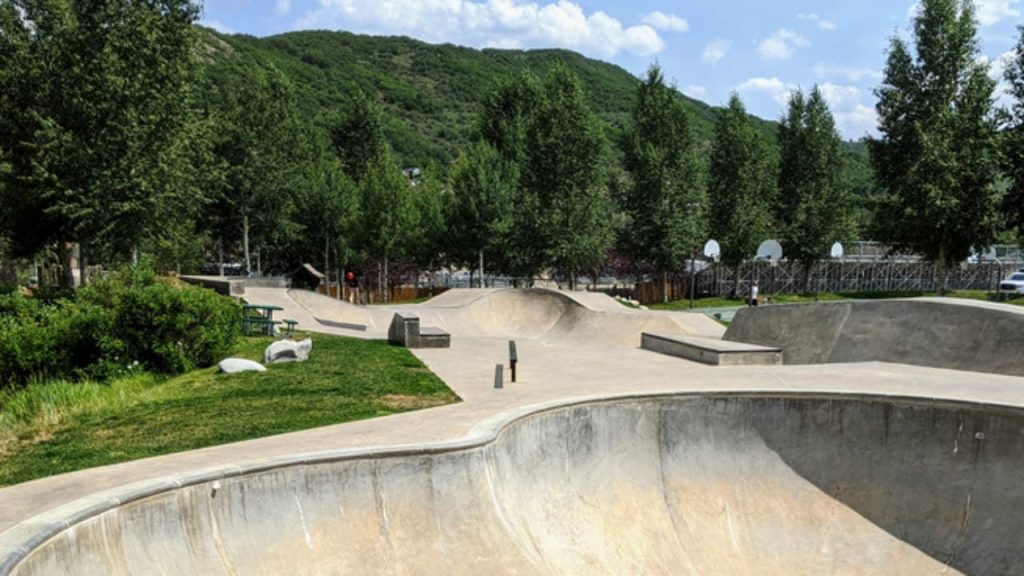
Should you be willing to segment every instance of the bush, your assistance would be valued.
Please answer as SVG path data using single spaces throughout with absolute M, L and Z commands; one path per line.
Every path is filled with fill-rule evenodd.
M 104 311 L 93 306 L 66 301 L 49 304 L 26 298 L 18 293 L 0 298 L 0 384 L 19 384 L 35 379 L 62 377 L 78 379 L 104 375 L 103 362 L 104 353 L 99 338 L 107 324 Z
M 130 271 L 110 275 L 79 291 L 74 299 L 62 299 L 49 303 L 15 294 L 0 297 L 0 387 L 21 385 L 33 379 L 56 378 L 73 379 L 104 379 L 141 369 L 163 374 L 175 374 L 211 365 L 231 351 L 239 332 L 240 309 L 237 303 L 205 289 L 176 285 L 147 271 Z

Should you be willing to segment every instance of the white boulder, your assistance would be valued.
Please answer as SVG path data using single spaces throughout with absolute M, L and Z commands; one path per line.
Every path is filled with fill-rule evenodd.
M 264 356 L 264 362 L 268 364 L 287 362 L 300 362 L 308 360 L 312 347 L 312 340 L 308 338 L 298 342 L 290 339 L 279 340 L 273 343 L 266 349 Z
M 252 371 L 259 372 L 265 372 L 266 368 L 259 363 L 251 360 L 235 358 L 227 358 L 218 364 L 220 371 L 229 374 Z

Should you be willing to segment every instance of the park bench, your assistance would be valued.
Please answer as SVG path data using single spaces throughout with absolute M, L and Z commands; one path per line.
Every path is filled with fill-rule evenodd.
M 761 365 L 782 365 L 782 352 L 780 348 L 773 348 L 737 342 L 691 336 L 665 335 L 643 333 L 641 347 L 646 350 L 715 366 Z
M 284 336 L 290 337 L 294 334 L 298 321 L 291 319 L 284 319 L 283 322 L 285 325 Z
M 273 320 L 273 312 L 283 310 L 281 307 L 269 305 L 249 304 L 243 304 L 241 332 L 246 335 L 261 334 L 271 336 L 275 335 L 276 329 L 281 322 Z
M 450 334 L 437 328 L 420 326 L 420 320 L 418 316 L 408 313 L 396 313 L 393 317 L 388 333 L 388 339 L 390 343 L 410 348 L 449 348 L 451 339 Z

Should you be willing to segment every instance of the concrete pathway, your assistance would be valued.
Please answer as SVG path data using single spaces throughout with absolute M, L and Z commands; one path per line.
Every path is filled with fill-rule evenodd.
M 833 393 L 912 396 L 1004 404 L 1024 407 L 1024 378 L 878 363 L 839 365 L 715 368 L 631 348 L 620 348 L 549 342 L 542 339 L 519 340 L 519 381 L 500 390 L 493 389 L 494 364 L 506 362 L 507 340 L 503 338 L 455 338 L 451 349 L 417 350 L 416 354 L 462 398 L 463 402 L 433 409 L 309 430 L 80 471 L 0 489 L 0 530 L 5 530 L 25 519 L 97 492 L 140 481 L 216 466 L 247 463 L 282 455 L 340 449 L 427 443 L 458 438 L 483 419 L 505 411 L 544 402 L 606 394 L 700 391 L 828 392 Z M 254 302 L 278 305 L 285 309 L 281 317 L 297 319 L 300 329 L 365 338 L 364 333 L 323 326 L 281 289 L 248 289 L 246 298 Z

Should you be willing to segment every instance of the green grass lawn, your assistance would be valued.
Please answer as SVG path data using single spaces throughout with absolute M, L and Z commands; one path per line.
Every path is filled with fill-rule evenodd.
M 220 374 L 215 366 L 161 381 L 144 373 L 105 384 L 59 382 L 33 385 L 21 391 L 0 395 L 0 485 L 9 485 L 64 472 L 293 431 L 392 414 L 456 402 L 458 397 L 407 350 L 384 343 L 314 334 L 314 346 L 309 362 L 271 365 L 265 373 Z M 250 338 L 242 340 L 234 356 L 260 360 L 271 338 Z
M 850 292 L 836 293 L 828 292 L 818 294 L 818 301 L 835 301 L 898 298 L 908 298 L 928 296 L 936 296 L 935 292 Z M 745 301 L 741 299 L 715 298 L 695 299 L 694 309 L 721 308 L 735 307 L 747 305 Z M 772 297 L 772 302 L 776 304 L 791 304 L 815 302 L 815 295 L 779 294 Z M 991 293 L 984 291 L 959 291 L 949 293 L 948 297 L 993 301 Z M 648 307 L 653 310 L 689 310 L 689 300 L 680 300 L 662 304 L 653 304 Z M 1024 306 L 1024 297 L 1018 297 L 1004 302 L 1008 304 Z

